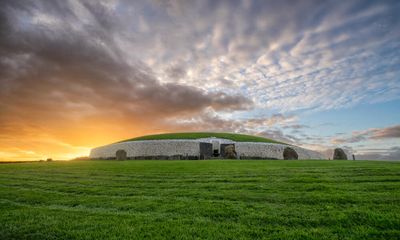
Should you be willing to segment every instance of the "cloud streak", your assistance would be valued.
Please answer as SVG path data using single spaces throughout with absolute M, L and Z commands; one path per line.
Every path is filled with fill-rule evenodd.
M 359 160 L 400 160 L 400 147 L 391 147 L 393 148 L 386 149 L 382 149 L 382 151 L 377 151 L 376 149 L 372 149 L 364 153 L 356 155 L 358 161 Z
M 400 125 L 396 125 L 394 126 L 383 128 L 375 128 L 362 131 L 354 131 L 350 137 L 340 138 L 334 138 L 332 139 L 332 143 L 336 144 L 351 143 L 355 143 L 368 140 L 376 140 L 389 139 L 393 139 L 400 138 Z

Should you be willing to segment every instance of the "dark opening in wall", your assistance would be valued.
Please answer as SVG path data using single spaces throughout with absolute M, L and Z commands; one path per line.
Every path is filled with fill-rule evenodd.
M 200 145 L 200 159 L 210 159 L 212 157 L 213 153 L 212 145 L 211 143 L 201 142 Z
M 214 149 L 213 151 L 213 155 L 214 157 L 218 157 L 220 155 L 218 149 Z
M 215 157 L 219 157 L 220 155 L 220 142 L 217 140 L 212 140 L 211 144 L 212 142 L 213 156 Z

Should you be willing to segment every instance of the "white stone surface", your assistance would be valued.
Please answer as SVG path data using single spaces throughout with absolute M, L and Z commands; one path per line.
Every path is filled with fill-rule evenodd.
M 299 159 L 324 159 L 323 155 L 317 152 L 295 146 L 290 146 L 282 144 L 255 142 L 235 142 L 227 139 L 205 138 L 206 139 L 184 140 L 155 140 L 135 141 L 116 143 L 92 149 L 90 154 L 90 158 L 112 158 L 116 156 L 116 151 L 122 149 L 126 151 L 128 157 L 151 156 L 172 156 L 176 155 L 191 156 L 200 156 L 200 142 L 206 142 L 211 143 L 216 140 L 220 141 L 220 143 L 234 143 L 238 157 L 244 158 L 249 157 L 283 159 L 283 152 L 285 147 L 291 147 L 297 152 Z
M 235 149 L 239 157 L 243 158 L 250 157 L 268 158 L 283 159 L 283 152 L 286 147 L 290 147 L 296 151 L 298 155 L 298 159 L 324 159 L 323 155 L 317 152 L 295 146 L 290 146 L 282 144 L 271 143 L 253 142 L 235 142 Z
M 209 137 L 211 138 L 203 138 L 195 139 L 195 141 L 202 142 L 213 143 L 211 142 L 217 141 L 221 144 L 223 144 L 236 143 L 236 142 L 229 139 L 218 138 L 214 137 Z
M 180 155 L 187 156 L 199 156 L 200 150 L 199 141 L 193 140 L 148 140 L 144 141 L 135 141 L 116 143 L 92 149 L 90 154 L 90 158 L 111 158 L 115 156 L 117 150 L 122 149 L 126 151 L 128 157 L 145 156 L 157 156 L 161 155 L 166 156 Z

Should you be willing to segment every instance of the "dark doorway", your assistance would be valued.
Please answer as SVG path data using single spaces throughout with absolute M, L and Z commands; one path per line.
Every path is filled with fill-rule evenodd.
M 212 145 L 211 143 L 201 142 L 200 145 L 200 159 L 210 159 L 212 157 L 213 153 L 212 149 Z
M 211 145 L 212 143 L 213 157 L 219 157 L 220 155 L 220 142 L 217 140 L 212 140 Z
M 218 150 L 216 149 L 214 150 L 213 151 L 213 155 L 214 157 L 218 157 L 220 155 Z

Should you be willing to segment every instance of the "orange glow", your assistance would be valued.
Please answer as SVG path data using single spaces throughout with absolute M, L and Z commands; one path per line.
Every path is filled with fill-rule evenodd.
M 83 120 L 73 124 L 60 122 L 60 124 L 52 126 L 49 124 L 46 126 L 28 126 L 23 122 L 13 124 L 13 131 L 8 133 L 3 133 L 0 139 L 0 161 L 20 161 L 43 160 L 50 158 L 57 160 L 69 160 L 77 157 L 88 156 L 91 148 L 125 139 L 150 133 L 159 133 L 164 131 L 153 129 L 144 129 L 141 123 L 133 121 L 93 121 L 87 121 Z

